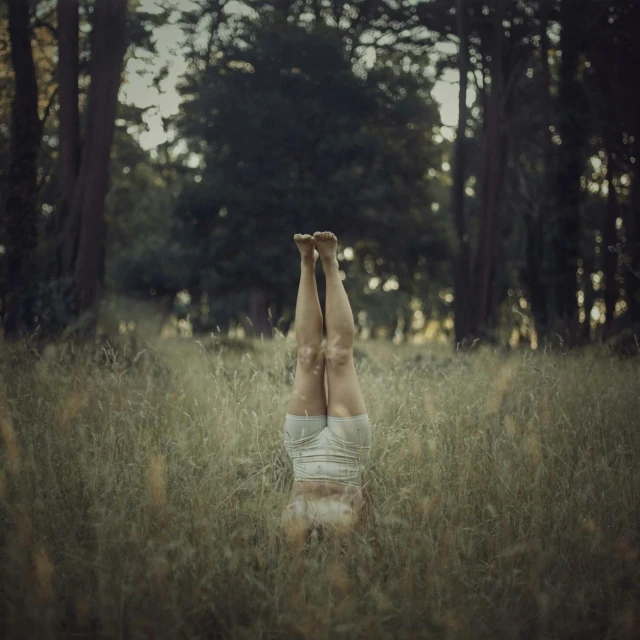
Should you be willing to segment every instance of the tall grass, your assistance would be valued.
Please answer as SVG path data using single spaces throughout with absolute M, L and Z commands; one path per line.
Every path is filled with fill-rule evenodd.
M 223 343 L 165 340 L 135 347 L 145 352 L 50 348 L 42 355 L 25 345 L 0 348 L 0 637 L 6 638 L 445 638 L 581 637 L 638 638 L 640 633 L 640 382 L 639 360 L 615 360 L 595 351 L 568 355 L 525 352 L 508 356 L 487 350 L 458 356 L 446 349 L 361 344 L 357 365 L 373 429 L 373 448 L 367 478 L 376 516 L 362 536 L 354 535 L 341 546 L 327 541 L 300 548 L 284 544 L 276 525 L 291 488 L 292 472 L 282 444 L 282 430 L 295 359 L 293 344 L 285 340 L 226 348 Z

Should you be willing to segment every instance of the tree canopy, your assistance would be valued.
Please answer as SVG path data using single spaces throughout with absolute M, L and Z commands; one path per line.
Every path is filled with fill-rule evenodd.
M 292 304 L 299 267 L 291 258 L 291 240 L 297 229 L 333 229 L 345 242 L 376 241 L 379 256 L 403 263 L 409 256 L 400 257 L 399 246 L 385 241 L 391 233 L 404 242 L 402 249 L 413 256 L 414 264 L 426 246 L 439 247 L 436 257 L 446 258 L 446 233 L 433 222 L 427 175 L 439 156 L 429 143 L 437 114 L 424 79 L 383 66 L 362 77 L 354 73 L 336 29 L 292 26 L 268 19 L 261 23 L 246 22 L 242 32 L 201 71 L 191 77 L 182 89 L 185 99 L 178 131 L 194 152 L 202 154 L 202 167 L 194 182 L 186 186 L 176 206 L 177 223 L 199 277 L 190 288 L 223 294 L 236 290 L 265 289 L 277 304 Z

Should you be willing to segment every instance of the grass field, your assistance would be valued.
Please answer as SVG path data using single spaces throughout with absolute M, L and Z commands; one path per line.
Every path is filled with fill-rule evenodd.
M 0 349 L 0 638 L 563 638 L 640 638 L 640 361 L 616 360 L 594 351 L 572 355 L 523 352 L 507 355 L 486 349 L 464 355 L 443 347 L 359 343 L 357 365 L 373 429 L 373 449 L 366 477 L 377 517 L 362 537 L 355 536 L 343 547 L 316 542 L 309 550 L 284 546 L 276 524 L 291 488 L 292 472 L 282 444 L 282 431 L 295 357 L 292 342 L 281 339 L 252 345 L 172 338 L 111 349 L 49 347 L 41 354 L 27 344 Z

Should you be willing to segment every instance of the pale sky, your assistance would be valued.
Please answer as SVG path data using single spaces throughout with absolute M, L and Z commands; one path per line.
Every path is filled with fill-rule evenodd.
M 176 84 L 186 69 L 186 63 L 180 48 L 180 43 L 183 37 L 180 28 L 174 24 L 161 27 L 155 31 L 158 54 L 145 63 L 137 59 L 130 59 L 127 65 L 125 79 L 120 94 L 122 101 L 142 107 L 153 106 L 144 116 L 150 130 L 140 135 L 140 145 L 146 149 L 152 149 L 168 139 L 162 125 L 162 117 L 168 117 L 178 112 L 180 98 L 176 90 Z M 458 72 L 449 69 L 435 85 L 432 95 L 439 104 L 442 124 L 446 127 L 442 133 L 449 138 L 457 125 L 458 107 Z M 151 85 L 152 75 L 166 63 L 169 63 L 169 74 L 161 84 L 161 93 Z M 158 0 L 141 0 L 140 6 L 143 10 L 154 11 Z M 188 0 L 182 0 L 181 4 L 186 8 L 193 3 Z M 467 104 L 471 103 L 473 95 L 471 89 L 467 96 Z

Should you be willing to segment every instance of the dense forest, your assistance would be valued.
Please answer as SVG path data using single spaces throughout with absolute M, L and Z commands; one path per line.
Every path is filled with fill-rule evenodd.
M 195 332 L 238 327 L 257 333 L 287 332 L 292 323 L 298 273 L 293 233 L 330 229 L 338 235 L 343 276 L 362 336 L 384 336 L 396 340 L 443 338 L 465 347 L 480 341 L 515 344 L 576 346 L 595 341 L 633 340 L 640 332 L 640 110 L 635 79 L 640 60 L 640 3 L 630 0 L 424 0 L 416 3 L 385 0 L 210 0 L 162 2 L 152 11 L 128 0 L 8 0 L 0 5 L 0 313 L 5 339 L 35 333 L 46 341 L 91 314 L 109 291 L 158 301 L 167 312 L 188 319 Z M 146 110 L 121 100 L 126 65 L 131 58 L 154 59 L 157 29 L 168 23 L 180 26 L 187 70 L 178 85 L 182 101 L 178 114 L 164 120 L 168 141 L 149 151 L 140 146 Z M 460 74 L 458 129 L 447 133 L 432 93 L 435 82 L 452 69 Z M 159 69 L 154 81 L 159 87 L 169 70 Z

